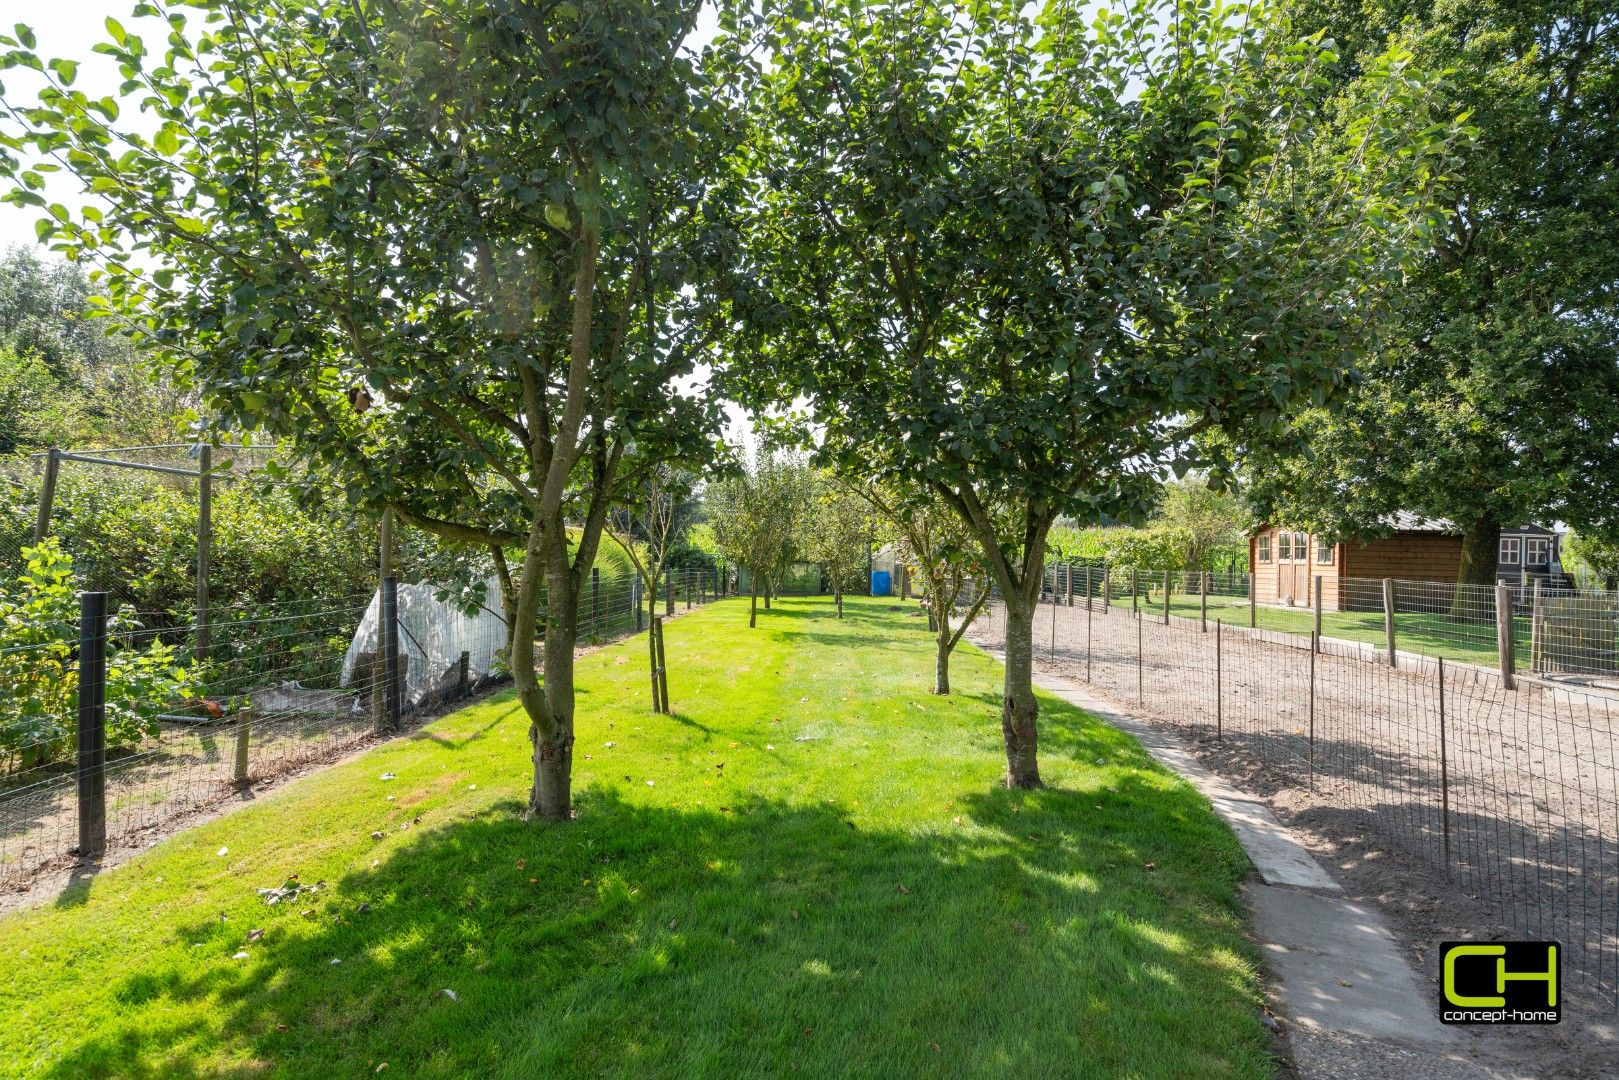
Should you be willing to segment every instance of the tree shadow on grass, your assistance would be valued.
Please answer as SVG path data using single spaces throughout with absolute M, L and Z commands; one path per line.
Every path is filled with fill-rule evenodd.
M 602 786 L 582 794 L 576 823 L 546 827 L 521 822 L 515 802 L 422 834 L 378 864 L 263 912 L 257 927 L 206 920 L 174 930 L 206 965 L 132 956 L 115 993 L 124 1007 L 117 1020 L 55 1061 L 52 1076 L 373 1075 L 382 1063 L 404 1076 L 778 1075 L 1262 1075 L 1269 1070 L 1235 895 L 1242 855 L 1192 793 L 1151 774 L 1123 773 L 1115 784 L 1087 791 L 981 792 L 963 796 L 935 822 L 908 829 L 856 825 L 840 805 L 759 800 L 721 810 L 637 804 Z

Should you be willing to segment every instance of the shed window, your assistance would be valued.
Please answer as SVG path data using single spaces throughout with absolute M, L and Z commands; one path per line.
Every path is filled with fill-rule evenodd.
M 1267 563 L 1271 561 L 1271 536 L 1267 533 L 1258 536 L 1256 544 L 1258 562 Z
M 1519 564 L 1521 560 L 1521 538 L 1513 536 L 1500 538 L 1499 561 L 1504 564 Z
M 1316 552 L 1315 561 L 1319 564 L 1331 564 L 1333 560 L 1333 545 L 1326 539 L 1317 536 L 1315 548 Z
M 1531 537 L 1526 539 L 1526 565 L 1533 566 L 1546 566 L 1549 561 L 1549 539 L 1542 537 Z
M 1283 561 L 1292 559 L 1292 534 L 1284 531 L 1277 534 L 1278 538 L 1278 558 Z
M 1308 560 L 1309 554 L 1308 535 L 1297 531 L 1293 536 L 1294 558 L 1301 561 Z

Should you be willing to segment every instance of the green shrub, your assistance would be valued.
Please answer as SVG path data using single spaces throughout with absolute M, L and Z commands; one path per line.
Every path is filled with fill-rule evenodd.
M 76 748 L 78 603 L 72 560 L 53 539 L 24 550 L 25 570 L 14 579 L 0 583 L 0 743 L 0 751 L 10 766 L 29 767 Z M 166 705 L 190 693 L 191 674 L 177 662 L 171 645 L 148 639 L 140 648 L 131 643 L 131 635 L 141 627 L 120 612 L 109 623 L 106 698 L 107 741 L 109 745 L 133 744 L 155 729 L 155 716 Z

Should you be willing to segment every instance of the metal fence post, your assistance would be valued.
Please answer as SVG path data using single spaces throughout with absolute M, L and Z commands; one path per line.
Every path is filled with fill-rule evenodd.
M 1395 594 L 1393 578 L 1383 578 L 1382 585 L 1386 647 L 1389 667 L 1397 667 L 1395 604 Z
M 400 668 L 400 640 L 398 618 L 397 578 L 391 575 L 383 580 L 381 613 L 382 617 L 381 635 L 384 655 L 384 720 L 387 730 L 394 731 L 398 729 L 402 711 L 403 691 Z
M 1087 683 L 1091 682 L 1092 670 L 1092 624 L 1093 612 L 1089 596 L 1090 574 L 1087 566 L 1086 575 L 1086 659 L 1085 678 Z
M 1067 606 L 1072 607 L 1074 603 L 1073 576 L 1073 567 L 1071 563 L 1064 564 L 1064 575 L 1066 592 Z
M 1132 612 L 1139 615 L 1139 592 L 1138 569 L 1132 566 L 1131 571 L 1131 586 Z
M 1324 579 L 1322 575 L 1316 574 L 1314 578 L 1313 602 L 1314 614 L 1314 635 L 1312 641 L 1313 651 L 1319 651 L 1319 642 L 1322 632 Z
M 1499 669 L 1504 686 L 1508 689 L 1516 689 L 1515 668 L 1515 652 L 1512 591 L 1506 584 L 1497 582 L 1495 591 Z
M 60 451 L 53 447 L 47 452 L 40 498 L 36 519 L 33 542 L 36 546 L 41 543 L 48 534 L 53 509 L 54 495 L 60 464 Z
M 1216 734 L 1217 742 L 1223 738 L 1223 665 L 1222 642 L 1222 621 L 1217 619 L 1215 638 L 1216 666 Z
M 1312 631 L 1309 661 L 1308 723 L 1308 751 L 1309 789 L 1314 791 L 1315 763 L 1315 714 L 1316 684 L 1316 660 L 1319 649 L 1319 635 Z
M 1054 568 L 1051 631 L 1050 658 L 1054 661 L 1057 635 L 1057 617 L 1059 606 L 1059 597 L 1056 588 Z
M 1448 785 L 1448 759 L 1446 734 L 1445 681 L 1445 666 L 1444 659 L 1441 655 L 1438 659 L 1438 695 L 1440 770 L 1442 805 L 1442 830 L 1444 863 L 1447 876 L 1451 870 L 1451 836 L 1450 805 Z
M 249 705 L 240 710 L 237 726 L 234 752 L 233 785 L 239 788 L 247 786 L 249 782 L 249 756 L 253 708 Z
M 1207 607 L 1209 576 L 1209 571 L 1200 571 L 1200 632 L 1207 633 Z
M 687 610 L 691 610 L 693 606 L 693 589 L 694 585 L 692 577 L 689 571 L 684 571 L 683 574 L 685 581 L 685 606 Z
M 1135 620 L 1137 628 L 1137 642 L 1138 706 L 1144 705 L 1143 678 L 1143 668 L 1144 664 L 1143 653 L 1143 634 L 1142 625 L 1143 621 L 1138 614 Z
M 201 446 L 199 459 L 198 520 L 196 539 L 196 603 L 194 639 L 194 657 L 199 660 L 206 659 L 210 643 L 209 624 L 209 582 L 211 558 L 211 529 L 212 459 L 211 446 Z
M 1104 565 L 1102 574 L 1101 593 L 1103 611 L 1104 615 L 1110 612 L 1110 592 L 1111 568 Z
M 1163 576 L 1163 587 L 1164 591 L 1162 609 L 1162 621 L 1164 625 L 1168 626 L 1170 615 L 1170 603 L 1171 575 L 1170 571 L 1166 570 Z
M 107 650 L 108 594 L 104 592 L 85 592 L 80 597 L 81 612 L 78 669 L 77 774 L 78 854 L 80 858 L 94 858 L 104 853 L 106 846 L 106 799 L 105 702 Z
M 1249 627 L 1252 629 L 1257 627 L 1256 578 L 1251 572 L 1246 578 L 1246 588 L 1249 604 Z

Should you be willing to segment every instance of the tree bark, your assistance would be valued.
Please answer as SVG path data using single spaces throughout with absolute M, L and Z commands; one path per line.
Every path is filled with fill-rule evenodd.
M 843 593 L 840 583 L 835 583 L 834 588 L 835 597 L 837 612 L 837 619 L 843 619 Z
M 1458 573 L 1458 584 L 1491 586 L 1495 585 L 1501 523 L 1491 515 L 1485 515 L 1468 524 L 1463 534 L 1461 556 Z
M 528 816 L 550 821 L 565 821 L 571 819 L 571 770 L 574 739 L 574 652 L 577 597 L 569 564 L 564 524 L 559 512 L 551 521 L 536 522 L 527 545 L 516 613 L 517 631 L 513 638 L 513 676 L 520 700 L 531 719 L 530 738 L 533 745 L 534 777 L 528 807 Z M 532 628 L 537 620 L 543 582 L 546 604 L 545 647 L 543 651 L 543 684 L 537 677 Z
M 749 627 L 754 629 L 757 625 L 758 603 L 758 581 L 757 574 L 752 574 L 750 578 L 750 616 Z
M 948 627 L 940 623 L 936 649 L 936 665 L 934 694 L 947 697 L 950 693 L 949 674 L 949 664 L 953 643 Z
M 1011 788 L 1037 788 L 1042 786 L 1038 768 L 1037 702 L 1033 694 L 1032 671 L 1034 605 L 1022 603 L 1022 599 L 1007 595 L 1002 723 L 1008 766 L 1006 785 Z

